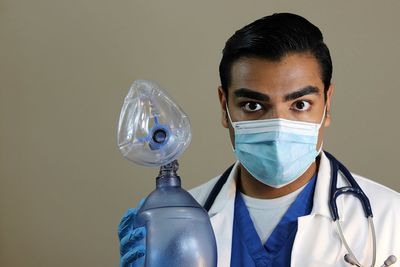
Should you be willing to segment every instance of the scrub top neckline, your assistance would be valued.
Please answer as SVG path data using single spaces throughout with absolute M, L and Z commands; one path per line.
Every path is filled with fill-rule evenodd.
M 281 197 L 269 199 L 261 199 L 248 196 L 241 192 L 239 192 L 245 203 L 248 208 L 262 209 L 263 210 L 274 209 L 292 204 L 303 190 L 308 184 L 309 183 L 307 183 L 293 192 Z
M 316 173 L 300 193 L 283 216 L 268 238 L 265 244 L 263 245 L 259 236 L 258 235 L 243 198 L 239 190 L 236 191 L 235 202 L 234 227 L 237 227 L 237 234 L 236 238 L 240 238 L 247 248 L 248 252 L 253 260 L 256 266 L 270 266 L 271 262 L 275 263 L 271 266 L 278 266 L 275 262 L 275 260 L 280 258 L 290 261 L 290 254 L 286 255 L 289 251 L 284 251 L 292 248 L 295 235 L 297 231 L 297 217 L 304 216 L 310 214 L 312 207 L 313 198 L 317 175 Z M 238 256 L 232 254 L 231 261 L 235 261 L 234 257 Z

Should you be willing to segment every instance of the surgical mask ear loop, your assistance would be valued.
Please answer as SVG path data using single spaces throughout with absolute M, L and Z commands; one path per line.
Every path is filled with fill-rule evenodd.
M 319 124 L 318 125 L 317 129 L 319 132 L 320 127 L 321 129 L 322 124 L 324 121 L 326 114 L 326 105 L 324 105 L 324 112 L 321 120 Z M 323 141 L 322 140 L 320 147 L 317 151 L 318 156 L 321 153 L 323 145 Z
M 229 110 L 228 105 L 226 102 L 226 110 L 229 121 L 231 124 L 234 129 L 234 125 L 235 126 L 234 122 L 232 122 L 232 121 Z
M 232 127 L 233 129 L 235 125 L 234 126 L 234 122 L 232 122 L 229 111 L 227 103 L 226 104 L 226 110 L 229 121 L 231 123 Z M 232 142 L 231 143 L 231 147 L 233 152 L 235 153 L 235 148 Z
M 322 124 L 324 121 L 326 114 L 326 105 L 324 105 L 324 110 L 322 118 L 319 124 L 318 125 L 318 130 L 321 128 Z

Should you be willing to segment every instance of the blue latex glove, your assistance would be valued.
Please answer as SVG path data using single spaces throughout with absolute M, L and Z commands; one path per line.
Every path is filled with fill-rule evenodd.
M 145 260 L 145 254 L 146 250 L 143 242 L 140 242 L 146 237 L 146 231 L 145 227 L 134 228 L 133 225 L 138 211 L 143 204 L 145 199 L 142 199 L 138 207 L 129 209 L 127 211 L 122 217 L 118 227 L 118 235 L 120 242 L 120 267 L 135 267 L 144 266 Z

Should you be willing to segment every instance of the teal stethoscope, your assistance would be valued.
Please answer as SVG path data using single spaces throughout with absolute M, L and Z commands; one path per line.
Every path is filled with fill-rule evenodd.
M 343 233 L 339 219 L 339 215 L 336 201 L 339 196 L 345 194 L 350 194 L 358 198 L 363 206 L 364 212 L 369 224 L 369 230 L 372 234 L 373 248 L 373 254 L 371 267 L 375 267 L 376 259 L 376 237 L 371 206 L 368 198 L 357 183 L 354 178 L 345 166 L 337 160 L 334 156 L 327 152 L 325 154 L 331 162 L 331 182 L 329 204 L 332 220 L 335 222 L 340 238 L 348 253 L 344 256 L 344 260 L 353 266 L 364 267 L 357 259 L 349 246 Z M 204 205 L 205 210 L 209 211 L 218 194 L 227 180 L 233 167 L 232 164 L 221 176 L 211 191 Z M 341 172 L 348 182 L 348 186 L 337 188 L 337 177 L 339 172 Z M 381 266 L 382 267 L 392 266 L 397 260 L 394 255 L 390 255 Z

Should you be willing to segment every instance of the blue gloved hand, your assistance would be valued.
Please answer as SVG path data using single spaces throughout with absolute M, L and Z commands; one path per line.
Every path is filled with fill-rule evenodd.
M 142 199 L 138 207 L 129 209 L 127 211 L 122 217 L 118 227 L 118 234 L 120 242 L 120 267 L 135 267 L 144 266 L 146 249 L 143 240 L 146 235 L 146 231 L 145 227 L 141 227 L 135 228 L 133 227 L 136 216 L 138 211 L 143 204 L 145 199 Z

